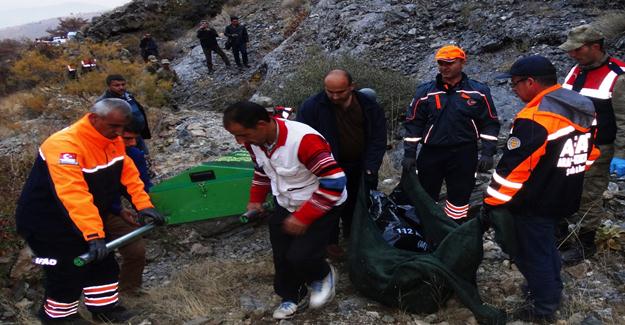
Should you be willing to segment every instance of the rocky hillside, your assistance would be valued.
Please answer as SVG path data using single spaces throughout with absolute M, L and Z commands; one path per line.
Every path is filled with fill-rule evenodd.
M 494 81 L 494 74 L 505 69 L 521 55 L 542 54 L 553 60 L 561 78 L 574 62 L 556 47 L 564 41 L 569 27 L 605 20 L 607 15 L 625 10 L 625 4 L 618 1 L 529 1 L 507 0 L 479 1 L 363 0 L 272 0 L 192 1 L 136 0 L 129 4 L 94 20 L 86 34 L 97 40 L 118 39 L 151 31 L 160 43 L 174 49 L 173 66 L 182 81 L 173 89 L 178 111 L 167 107 L 151 107 L 149 111 L 157 137 L 150 142 L 157 181 L 198 163 L 223 155 L 238 147 L 221 126 L 219 110 L 234 100 L 246 99 L 255 94 L 276 96 L 292 89 L 291 80 L 308 60 L 312 49 L 330 58 L 349 55 L 377 67 L 396 71 L 414 80 L 426 81 L 435 75 L 434 51 L 443 44 L 457 43 L 468 51 L 467 74 L 490 85 L 501 120 L 507 123 L 521 106 L 506 84 Z M 273 323 L 270 312 L 277 302 L 271 290 L 271 258 L 266 227 L 257 224 L 215 235 L 215 229 L 231 229 L 231 223 L 221 224 L 187 225 L 162 229 L 150 236 L 149 264 L 145 274 L 148 295 L 127 302 L 139 312 L 132 324 L 230 324 Z M 620 252 L 606 252 L 576 267 L 565 269 L 566 301 L 559 314 L 560 324 L 625 324 L 623 257 Z M 294 322 L 327 323 L 476 324 L 469 311 L 453 299 L 437 313 L 429 315 L 413 315 L 388 308 L 362 297 L 350 286 L 344 261 L 336 261 L 341 274 L 336 302 L 320 312 L 307 313 Z M 219 58 L 215 57 L 216 72 L 209 75 L 193 28 L 200 19 L 207 19 L 222 33 L 230 15 L 237 15 L 248 28 L 251 40 L 248 50 L 252 68 L 239 71 L 225 68 Z M 28 323 L 33 321 L 31 313 L 42 293 L 36 275 L 28 265 L 28 256 L 23 250 L 22 255 L 3 256 L 0 260 L 0 269 L 11 269 L 12 278 L 4 281 L 3 298 L 0 302 L 0 322 Z M 505 254 L 487 237 L 485 243 L 485 261 L 477 275 L 481 293 L 488 303 L 511 310 L 519 306 L 522 300 L 518 288 L 523 278 Z M 41 124 L 60 128 L 67 120 L 48 114 L 21 123 L 24 132 L 12 132 L 0 142 L 0 154 L 31 150 L 39 138 L 50 130 L 38 131 Z M 606 197 L 612 215 L 604 221 L 617 229 L 625 229 L 622 218 L 625 211 L 623 184 L 614 180 Z M 625 58 L 625 37 L 615 34 L 610 37 L 608 47 L 617 57 Z M 56 100 L 67 102 L 69 107 L 86 107 L 94 98 L 71 98 L 58 94 Z M 397 181 L 397 171 L 385 174 L 389 188 Z M 489 176 L 485 174 L 481 176 L 477 196 Z

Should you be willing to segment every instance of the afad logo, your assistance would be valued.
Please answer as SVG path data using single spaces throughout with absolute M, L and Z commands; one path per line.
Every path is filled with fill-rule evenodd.
M 36 257 L 32 260 L 34 264 L 45 266 L 54 266 L 57 264 L 57 260 L 52 258 L 46 258 Z
M 572 139 L 570 138 L 565 142 L 558 160 L 557 167 L 566 169 L 566 176 L 576 174 L 585 171 L 590 146 L 589 139 L 591 135 L 590 132 L 582 135 L 576 136 Z

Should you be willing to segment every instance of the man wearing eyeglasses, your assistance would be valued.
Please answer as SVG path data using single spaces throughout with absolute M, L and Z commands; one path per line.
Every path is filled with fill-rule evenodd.
M 604 35 L 598 30 L 590 25 L 583 25 L 571 29 L 566 42 L 559 47 L 578 63 L 574 66 L 568 74 L 563 84 L 563 88 L 571 89 L 590 99 L 593 103 L 597 114 L 597 137 L 596 142 L 601 152 L 601 156 L 585 176 L 584 187 L 580 209 L 576 214 L 567 219 L 567 224 L 574 225 L 574 235 L 568 236 L 567 232 L 563 233 L 562 238 L 570 237 L 569 242 L 562 245 L 562 259 L 565 264 L 576 264 L 591 256 L 596 252 L 595 239 L 596 229 L 606 212 L 603 208 L 602 194 L 606 190 L 611 172 L 620 177 L 625 176 L 625 62 L 616 59 L 607 54 L 604 47 Z
M 576 212 L 579 207 L 585 172 L 600 153 L 593 145 L 594 136 L 595 114 L 592 102 L 574 91 L 565 89 L 557 83 L 556 69 L 546 57 L 535 55 L 519 59 L 512 66 L 509 71 L 497 78 L 510 78 L 513 91 L 526 105 L 516 116 L 504 151 L 485 194 L 484 209 L 486 216 L 495 208 L 505 208 L 511 213 L 517 249 L 510 252 L 518 268 L 528 282 L 524 288 L 528 303 L 514 314 L 514 319 L 542 323 L 555 321 L 554 315 L 560 304 L 562 288 L 562 282 L 560 278 L 561 262 L 556 244 L 555 233 L 558 222 Z
M 440 72 L 434 81 L 425 83 L 419 86 L 406 114 L 403 167 L 409 170 L 417 169 L 420 182 L 424 189 L 437 202 L 444 179 L 448 192 L 444 212 L 453 220 L 459 223 L 467 220 L 470 196 L 475 183 L 476 170 L 486 172 L 492 168 L 500 125 L 489 87 L 484 84 L 469 78 L 462 72 L 466 59 L 466 54 L 462 49 L 454 45 L 447 45 L 438 50 L 435 57 Z M 481 139 L 482 150 L 478 161 L 478 139 Z M 422 146 L 417 159 L 417 147 L 420 142 Z

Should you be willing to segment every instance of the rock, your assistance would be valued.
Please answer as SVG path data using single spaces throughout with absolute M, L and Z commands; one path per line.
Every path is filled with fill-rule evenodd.
M 589 269 L 589 266 L 584 262 L 585 263 L 580 263 L 576 265 L 569 267 L 565 268 L 565 271 L 569 274 L 574 278 L 579 280 L 580 279 L 585 278 Z
M 378 318 L 380 318 L 380 316 L 378 312 L 374 311 L 366 311 L 366 315 L 377 319 Z
M 24 309 L 28 308 L 33 305 L 33 302 L 25 298 L 19 301 L 19 302 L 15 304 L 15 308 L 16 307 L 20 309 Z
M 423 319 L 423 320 L 428 323 L 434 323 L 438 318 L 437 314 L 431 314 L 427 316 Z
M 582 320 L 581 325 L 602 325 L 603 323 L 593 315 L 590 315 L 588 316 Z
M 395 318 L 389 315 L 386 315 L 382 317 L 382 322 L 387 323 L 394 323 L 396 321 Z
M 295 325 L 294 323 L 288 320 L 282 320 L 278 323 L 281 325 Z
M 244 311 L 248 312 L 265 311 L 267 307 L 266 307 L 265 303 L 258 298 L 251 296 L 247 295 L 243 295 L 239 298 L 241 309 Z
M 25 247 L 20 250 L 16 261 L 11 270 L 10 277 L 13 279 L 32 279 L 38 275 L 39 267 L 32 262 L 33 254 L 29 247 Z
M 582 313 L 577 312 L 570 316 L 568 320 L 567 321 L 569 325 L 580 325 L 584 319 L 584 317 Z
M 185 325 L 206 325 L 210 324 L 212 319 L 207 317 L 198 317 L 184 323 L 182 324 Z
M 208 246 L 205 246 L 199 243 L 194 243 L 196 244 L 193 244 L 190 250 L 191 254 L 194 255 L 202 256 L 209 255 L 212 253 L 212 248 Z

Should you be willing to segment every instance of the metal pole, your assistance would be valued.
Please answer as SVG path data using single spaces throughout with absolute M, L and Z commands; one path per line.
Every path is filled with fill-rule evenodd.
M 147 232 L 156 227 L 156 225 L 149 223 L 133 231 L 106 244 L 107 251 L 110 253 L 116 249 L 135 239 L 139 236 Z M 93 261 L 94 259 L 88 252 L 79 256 L 74 259 L 74 265 L 81 267 Z

